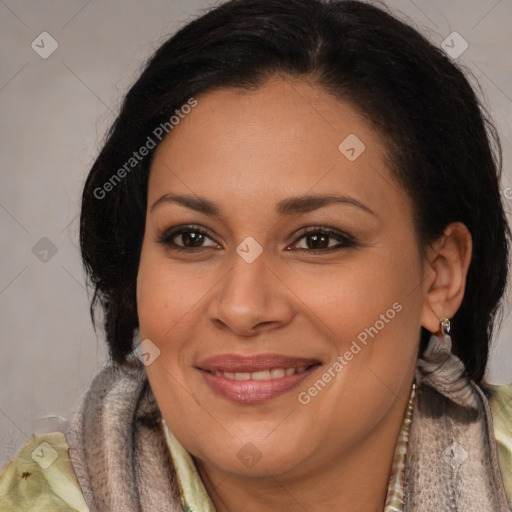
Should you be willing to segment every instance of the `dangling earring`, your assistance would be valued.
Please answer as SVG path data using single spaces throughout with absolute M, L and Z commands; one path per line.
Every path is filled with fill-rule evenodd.
M 450 319 L 444 316 L 440 323 L 441 337 L 437 333 L 431 335 L 427 347 L 418 361 L 415 374 L 415 381 L 417 386 L 426 384 L 454 402 L 467 408 L 477 408 L 478 405 L 468 378 L 465 374 L 465 368 L 463 363 L 452 351 L 452 341 L 449 334 L 450 328 Z
M 450 320 L 448 317 L 444 316 L 442 321 L 440 322 L 440 326 L 444 334 L 449 334 L 450 330 Z

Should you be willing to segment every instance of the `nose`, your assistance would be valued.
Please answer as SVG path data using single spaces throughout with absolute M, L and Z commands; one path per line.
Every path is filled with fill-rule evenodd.
M 227 330 L 239 336 L 246 337 L 255 336 L 260 332 L 274 329 L 285 326 L 292 320 L 294 312 L 292 300 L 293 294 L 283 281 L 279 279 L 278 272 L 272 268 L 264 250 L 255 260 L 250 263 L 242 258 L 238 253 L 234 252 L 232 266 L 220 283 L 209 305 L 208 315 L 217 328 Z

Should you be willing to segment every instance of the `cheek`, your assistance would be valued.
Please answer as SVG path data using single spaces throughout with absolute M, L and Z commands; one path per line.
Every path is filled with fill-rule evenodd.
M 308 316 L 321 330 L 330 344 L 334 358 L 338 355 L 345 356 L 343 370 L 337 380 L 340 393 L 345 393 L 343 389 L 354 391 L 373 381 L 377 386 L 381 386 L 381 381 L 386 382 L 391 389 L 397 389 L 405 377 L 404 368 L 409 368 L 414 362 L 417 346 L 419 320 L 421 313 L 421 289 L 417 286 L 421 278 L 419 262 L 413 259 L 414 248 L 409 252 L 405 245 L 402 252 L 391 253 L 388 247 L 376 247 L 347 261 L 342 265 L 332 266 L 327 274 L 321 267 L 313 272 L 300 272 L 296 269 L 294 273 L 287 276 L 287 282 L 296 295 L 302 298 Z
M 182 292 L 188 290 L 182 286 L 181 279 L 162 259 L 154 249 L 146 247 L 148 242 L 144 241 L 137 279 L 137 304 L 141 338 L 150 338 L 156 345 L 161 345 L 179 319 L 185 315 L 188 303 L 186 293 Z
M 417 276 L 410 266 L 403 266 L 400 271 L 398 263 L 394 263 L 384 249 L 377 248 L 373 251 L 356 253 L 342 263 L 328 267 L 323 266 L 300 269 L 296 264 L 292 269 L 280 274 L 285 284 L 304 305 L 307 313 L 331 337 L 342 340 L 348 340 L 380 319 L 380 315 L 389 311 L 388 316 L 394 319 L 399 317 L 395 314 L 398 307 L 395 303 L 405 304 L 407 294 L 413 288 L 409 285 Z
M 158 248 L 150 247 L 142 250 L 137 280 L 137 302 L 140 337 L 141 341 L 148 339 L 159 348 L 158 364 L 147 366 L 146 370 L 156 388 L 161 383 L 165 388 L 176 383 L 173 379 L 167 383 L 166 373 L 170 372 L 182 381 L 189 367 L 191 348 L 195 347 L 190 342 L 191 338 L 198 337 L 193 335 L 198 329 L 199 319 L 204 318 L 204 309 L 208 295 L 213 285 L 204 275 L 204 271 L 198 273 L 186 268 L 181 264 L 174 263 Z

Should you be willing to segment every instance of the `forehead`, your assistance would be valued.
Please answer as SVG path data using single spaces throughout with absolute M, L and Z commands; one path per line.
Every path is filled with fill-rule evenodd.
M 197 105 L 184 116 L 158 147 L 151 167 L 148 203 L 169 192 L 208 195 L 218 200 L 263 207 L 285 196 L 337 192 L 351 194 L 362 202 L 384 206 L 393 194 L 403 196 L 390 173 L 385 142 L 366 119 L 350 104 L 333 97 L 322 88 L 299 80 L 278 78 L 250 91 L 230 88 L 211 91 L 197 97 Z

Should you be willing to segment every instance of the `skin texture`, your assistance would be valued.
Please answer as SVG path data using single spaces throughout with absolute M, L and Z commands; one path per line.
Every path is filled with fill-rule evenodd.
M 141 340 L 150 339 L 161 353 L 145 370 L 165 420 L 181 444 L 192 454 L 217 511 L 258 511 L 383 510 L 395 445 L 413 380 L 422 326 L 435 333 L 444 314 L 451 318 L 461 304 L 471 253 L 471 238 L 464 224 L 454 222 L 421 260 L 412 220 L 411 198 L 392 179 L 384 140 L 350 104 L 334 98 L 318 86 L 282 75 L 251 92 L 225 88 L 197 97 L 198 104 L 158 146 L 150 171 L 147 216 L 137 286 Z M 266 402 L 252 405 L 233 403 L 212 391 L 196 367 L 204 358 L 227 353 L 248 355 L 270 353 L 319 359 L 322 363 L 300 386 Z M 361 332 L 374 325 L 396 302 L 402 307 L 307 405 L 298 402 L 298 393 L 305 391 L 346 351 Z M 331 204 L 308 212 L 278 215 L 274 208 L 281 199 L 309 194 L 336 194 L 350 196 L 370 208 L 374 214 L 348 203 Z M 177 252 L 157 241 L 171 228 L 195 223 L 211 234 L 195 244 L 201 250 Z M 167 193 L 201 196 L 219 204 L 221 214 L 212 216 L 169 201 L 155 202 Z M 345 233 L 355 240 L 353 248 L 329 235 L 320 246 L 299 230 L 312 225 Z M 352 162 L 337 147 L 351 133 L 365 143 L 365 150 Z M 249 264 L 235 250 L 250 235 L 261 245 L 262 253 Z M 256 464 L 248 468 L 238 455 L 251 442 L 262 456 Z M 171 241 L 182 247 L 199 235 L 192 226 L 187 236 L 177 235 Z M 342 247 L 335 252 L 325 247 Z

